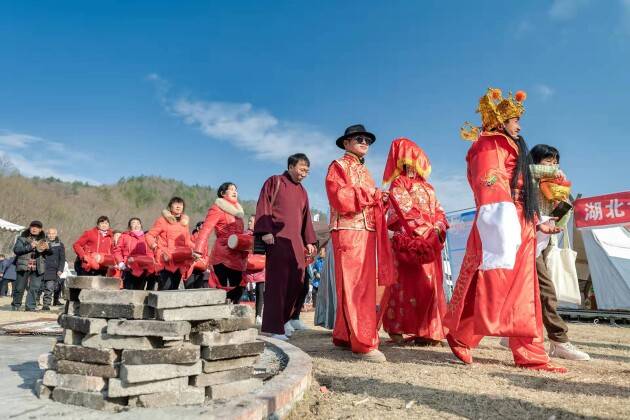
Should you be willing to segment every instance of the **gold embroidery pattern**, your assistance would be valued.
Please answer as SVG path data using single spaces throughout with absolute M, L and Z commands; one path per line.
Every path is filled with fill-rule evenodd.
M 480 260 L 480 254 L 476 253 L 466 253 L 452 297 L 448 305 L 447 312 L 452 313 L 457 309 L 465 297 L 471 279 L 477 269 L 478 269 Z
M 348 214 L 339 214 L 332 206 L 330 210 L 331 214 L 330 230 L 362 230 L 375 231 L 375 216 L 373 207 L 366 207 L 360 212 Z M 351 185 L 368 188 L 374 188 L 375 186 L 373 179 L 368 169 L 355 158 L 347 155 L 335 161 L 340 165 L 347 176 Z

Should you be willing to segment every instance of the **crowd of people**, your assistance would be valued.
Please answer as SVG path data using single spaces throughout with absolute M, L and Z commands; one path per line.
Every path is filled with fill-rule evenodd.
M 473 362 L 472 351 L 484 336 L 503 337 L 502 343 L 512 351 L 517 367 L 563 373 L 566 369 L 551 362 L 549 356 L 580 360 L 590 358 L 569 343 L 566 324 L 558 314 L 554 287 L 546 267 L 546 256 L 567 218 L 552 217 L 559 204 L 568 202 L 569 183 L 559 167 L 560 152 L 549 145 L 536 145 L 530 152 L 519 130 L 525 93 L 503 97 L 499 89 L 489 89 L 478 104 L 482 127 L 465 126 L 460 134 L 472 143 L 466 158 L 469 183 L 474 195 L 477 213 L 452 299 L 447 304 L 443 288 L 442 253 L 449 224 L 429 178 L 432 166 L 423 149 L 406 137 L 392 141 L 382 179 L 388 190 L 379 189 L 365 164 L 365 157 L 377 137 L 360 125 L 349 126 L 335 143 L 344 153 L 330 164 L 324 181 L 330 205 L 330 242 L 319 243 L 313 226 L 308 196 L 302 182 L 309 174 L 310 160 L 302 153 L 289 156 L 285 173 L 269 177 L 263 184 L 254 214 L 247 219 L 238 199 L 238 187 L 230 181 L 222 184 L 204 220 L 191 228 L 184 200 L 174 196 L 147 231 L 138 217 L 129 219 L 126 232 L 113 232 L 108 217 L 102 216 L 74 242 L 76 275 L 103 275 L 119 277 L 124 289 L 169 290 L 212 287 L 224 289 L 231 303 L 255 299 L 257 321 L 263 333 L 287 341 L 295 330 L 307 328 L 299 316 L 311 286 L 317 323 L 333 329 L 332 344 L 351 350 L 356 357 L 375 363 L 387 360 L 380 350 L 379 330 L 382 326 L 394 343 L 433 346 L 446 340 L 455 356 L 465 363 Z M 57 303 L 60 280 L 64 274 L 64 247 L 51 228 L 44 236 L 42 223 L 35 220 L 16 242 L 12 263 L 2 263 L 3 286 L 14 277 L 13 308 L 18 310 L 27 287 L 26 310 L 34 310 L 42 293 L 44 310 Z M 543 346 L 543 326 L 551 342 L 548 353 Z M 213 232 L 216 239 L 209 251 L 209 239 Z

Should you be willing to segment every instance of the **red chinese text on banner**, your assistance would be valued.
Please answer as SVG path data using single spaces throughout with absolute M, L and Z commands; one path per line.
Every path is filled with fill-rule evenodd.
M 625 225 L 630 225 L 630 190 L 623 192 L 615 193 L 600 196 L 581 198 L 574 202 L 574 217 L 575 223 L 578 228 L 592 228 Z

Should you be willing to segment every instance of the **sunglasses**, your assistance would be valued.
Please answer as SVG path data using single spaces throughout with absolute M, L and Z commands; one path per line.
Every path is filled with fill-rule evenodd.
M 372 139 L 366 136 L 356 136 L 352 138 L 355 141 L 359 144 L 363 144 L 370 145 L 372 140 Z

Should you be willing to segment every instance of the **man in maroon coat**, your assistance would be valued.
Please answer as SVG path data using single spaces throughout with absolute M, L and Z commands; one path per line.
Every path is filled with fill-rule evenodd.
M 261 190 L 257 205 L 254 233 L 264 241 L 266 250 L 266 283 L 264 295 L 265 306 L 262 323 L 262 332 L 271 334 L 276 338 L 287 340 L 291 330 L 289 322 L 303 286 L 306 255 L 315 255 L 316 236 L 312 223 L 307 192 L 300 182 L 308 175 L 310 163 L 306 155 L 300 153 L 288 157 L 288 169 L 281 175 L 275 175 L 266 180 Z

